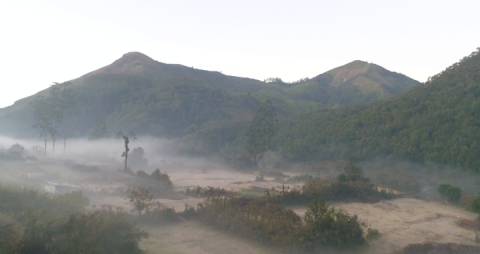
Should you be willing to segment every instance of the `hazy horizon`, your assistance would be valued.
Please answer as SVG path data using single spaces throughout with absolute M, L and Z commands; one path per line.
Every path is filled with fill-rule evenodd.
M 422 82 L 476 49 L 480 40 L 480 34 L 474 32 L 476 28 L 476 11 L 480 6 L 478 2 L 465 0 L 457 2 L 439 1 L 404 1 L 395 3 L 376 0 L 358 2 L 345 0 L 332 2 L 304 1 L 243 1 L 239 3 L 227 3 L 223 1 L 163 1 L 159 2 L 111 1 L 91 1 L 73 2 L 51 0 L 40 3 L 33 1 L 0 1 L 0 26 L 3 32 L 1 69 L 5 72 L 0 79 L 4 88 L 0 96 L 0 108 L 10 105 L 15 101 L 44 89 L 54 82 L 64 82 L 111 63 L 127 52 L 139 51 L 160 62 L 180 64 L 206 70 L 220 71 L 225 74 L 262 80 L 269 77 L 279 77 L 287 81 L 291 81 L 314 76 L 354 60 L 363 60 L 380 65 L 390 70 L 404 74 Z

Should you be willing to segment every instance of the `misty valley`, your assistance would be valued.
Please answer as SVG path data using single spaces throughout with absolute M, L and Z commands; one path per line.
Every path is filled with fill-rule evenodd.
M 139 52 L 129 52 L 111 64 L 69 81 L 58 83 L 0 110 L 0 254 L 222 254 L 325 253 L 422 254 L 480 254 L 480 48 L 423 83 L 375 64 L 356 60 L 311 78 L 288 82 L 273 77 L 263 81 L 226 75 L 176 64 L 161 63 Z

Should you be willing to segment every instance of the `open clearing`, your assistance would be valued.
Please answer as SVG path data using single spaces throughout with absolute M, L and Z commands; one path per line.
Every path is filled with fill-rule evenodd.
M 476 215 L 462 209 L 440 203 L 408 198 L 401 198 L 371 204 L 367 203 L 339 203 L 333 204 L 335 207 L 341 209 L 350 214 L 356 214 L 359 218 L 366 226 L 380 231 L 381 237 L 371 243 L 371 253 L 390 253 L 397 251 L 410 244 L 417 243 L 431 242 L 442 243 L 456 243 L 461 244 L 478 245 L 475 241 L 475 232 L 456 225 L 458 221 L 463 219 L 472 220 L 476 218 Z M 305 208 L 298 208 L 294 211 L 301 215 L 305 213 Z
M 204 225 L 190 221 L 186 221 L 175 224 L 162 226 L 146 227 L 145 229 L 149 234 L 149 238 L 142 242 L 142 247 L 146 250 L 147 254 L 226 254 L 272 254 L 274 253 L 255 243 L 233 236 L 221 231 L 217 231 Z

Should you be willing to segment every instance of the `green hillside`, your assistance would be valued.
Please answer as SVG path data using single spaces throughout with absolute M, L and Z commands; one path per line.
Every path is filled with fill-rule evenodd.
M 54 111 L 55 94 L 61 94 L 63 117 L 59 124 L 68 136 L 109 135 L 121 130 L 128 130 L 141 134 L 164 135 L 182 135 L 190 129 L 211 121 L 222 120 L 242 121 L 250 118 L 258 103 L 251 93 L 259 93 L 264 87 L 263 83 L 257 80 L 227 76 L 219 73 L 194 69 L 179 65 L 172 65 L 160 63 L 140 53 L 128 53 L 112 64 L 71 81 L 54 86 L 31 97 L 20 100 L 12 106 L 0 111 L 0 115 L 2 122 L 1 131 L 21 135 L 34 134 L 35 112 L 42 104 L 48 104 L 46 111 Z
M 306 84 L 288 84 L 280 86 L 252 79 L 229 76 L 216 72 L 200 70 L 180 65 L 160 63 L 138 52 L 132 52 L 126 54 L 112 64 L 70 81 L 55 85 L 32 96 L 17 101 L 14 105 L 0 110 L 0 133 L 10 135 L 31 137 L 53 132 L 58 136 L 75 137 L 103 137 L 113 135 L 119 131 L 130 131 L 140 135 L 145 134 L 159 136 L 180 137 L 191 134 L 209 132 L 223 143 L 221 133 L 234 133 L 245 126 L 251 120 L 261 101 L 268 99 L 272 102 L 280 118 L 285 119 L 307 112 L 315 111 L 321 108 L 354 104 L 359 103 L 364 104 L 380 98 L 376 96 L 374 100 L 369 93 L 364 91 L 357 95 L 354 87 L 345 86 L 340 90 L 335 90 L 335 96 L 331 97 L 331 92 L 316 91 L 318 97 L 309 97 L 301 94 L 312 85 Z M 415 85 L 415 81 L 409 79 L 409 85 L 397 82 L 390 77 L 393 73 L 386 71 L 377 75 L 384 87 L 403 86 L 392 90 L 404 91 L 404 87 Z M 314 82 L 317 77 L 308 82 Z M 350 94 L 356 94 L 354 99 Z
M 354 61 L 343 66 L 334 69 L 310 79 L 298 83 L 288 89 L 288 92 L 296 98 L 318 102 L 325 106 L 332 107 L 360 105 L 364 105 L 396 96 L 402 94 L 420 84 L 419 82 L 401 74 L 389 71 L 377 65 L 361 61 Z
M 480 50 L 473 53 L 434 77 L 425 84 L 399 97 L 389 101 L 362 108 L 344 110 L 326 111 L 306 115 L 284 128 L 281 137 L 278 143 L 280 148 L 287 157 L 298 160 L 311 159 L 317 159 L 322 157 L 363 158 L 388 155 L 421 161 L 431 161 L 480 170 Z

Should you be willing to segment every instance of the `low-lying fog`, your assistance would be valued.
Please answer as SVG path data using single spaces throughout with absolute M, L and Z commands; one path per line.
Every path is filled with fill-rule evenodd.
M 238 192 L 253 189 L 262 189 L 281 188 L 284 182 L 278 179 L 272 171 L 284 176 L 309 174 L 316 177 L 333 178 L 340 174 L 343 167 L 343 162 L 330 161 L 307 165 L 299 164 L 279 163 L 278 156 L 267 156 L 263 164 L 267 169 L 263 173 L 235 169 L 212 158 L 198 158 L 179 154 L 177 141 L 147 137 L 141 137 L 130 141 L 129 168 L 135 173 L 140 170 L 150 173 L 157 169 L 169 175 L 174 185 L 174 190 L 166 189 L 159 184 L 123 171 L 125 158 L 121 157 L 124 150 L 123 139 L 111 139 L 95 140 L 79 139 L 67 140 L 65 149 L 62 139 L 57 141 L 55 151 L 50 141 L 45 155 L 42 140 L 20 140 L 0 136 L 0 185 L 13 185 L 53 193 L 81 191 L 90 199 L 92 208 L 100 206 L 116 206 L 130 209 L 124 195 L 127 188 L 138 185 L 146 186 L 156 194 L 156 199 L 165 205 L 181 211 L 186 204 L 195 205 L 203 200 L 183 195 L 183 189 L 192 186 L 205 186 L 219 187 Z M 435 238 L 440 241 L 452 241 L 460 243 L 475 244 L 473 233 L 458 227 L 455 223 L 459 218 L 474 219 L 473 214 L 459 209 L 441 204 L 437 192 L 438 185 L 446 183 L 461 187 L 464 192 L 474 196 L 480 193 L 480 178 L 473 173 L 436 165 L 425 165 L 389 159 L 377 159 L 359 163 L 365 173 L 375 184 L 409 194 L 409 198 L 382 202 L 375 204 L 349 203 L 336 204 L 337 207 L 351 213 L 357 214 L 364 223 L 375 226 L 382 234 L 383 239 L 373 245 L 377 253 L 383 253 L 387 250 L 397 250 L 412 242 L 425 241 Z M 171 248 L 179 253 L 223 253 L 224 249 L 210 249 L 205 237 L 218 238 L 218 234 L 192 222 L 185 222 L 176 226 L 148 229 L 152 236 L 145 244 L 147 249 Z M 245 246 L 232 253 L 254 253 L 270 253 L 259 246 L 250 246 L 242 240 L 224 236 L 223 242 Z M 183 241 L 197 241 L 201 245 L 184 245 Z M 256 181 L 256 176 L 265 174 L 265 181 Z M 303 208 L 296 208 L 297 213 L 305 212 Z M 455 238 L 448 232 L 456 232 Z M 290 183 L 288 187 L 299 187 Z M 176 245 L 171 242 L 175 239 Z

